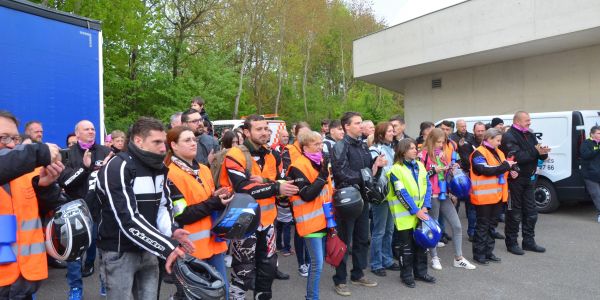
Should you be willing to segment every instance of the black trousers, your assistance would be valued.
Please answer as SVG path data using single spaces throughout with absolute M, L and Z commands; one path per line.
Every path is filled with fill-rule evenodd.
M 414 279 L 415 276 L 420 277 L 424 277 L 427 273 L 427 267 L 428 261 L 426 249 L 423 248 L 416 244 L 413 237 L 413 229 L 408 229 L 406 230 L 396 231 L 399 243 L 400 243 L 400 258 L 399 260 L 401 268 L 400 276 L 402 280 L 407 280 Z
M 350 280 L 360 280 L 364 275 L 363 271 L 367 266 L 367 262 L 369 246 L 368 242 L 369 234 L 369 204 L 366 202 L 360 216 L 355 219 L 344 219 L 344 217 L 340 215 L 336 215 L 338 235 L 342 241 L 346 244 L 349 249 L 352 248 L 352 263 L 353 265 L 350 276 Z M 337 267 L 333 280 L 335 285 L 346 284 L 347 280 L 347 267 L 348 251 L 339 266 Z
M 501 210 L 503 204 L 500 200 L 498 203 L 485 205 L 475 205 L 476 213 L 476 222 L 473 245 L 473 257 L 479 259 L 484 259 L 492 254 L 495 246 L 495 240 L 492 236 L 493 229 L 498 225 L 498 219 L 497 217 Z
M 41 281 L 30 281 L 21 276 L 19 276 L 16 281 L 9 285 L 0 287 L 0 300 L 28 300 L 33 298 L 32 295 L 37 292 L 41 285 Z M 6 276 L 6 274 L 1 274 L 0 276 Z
M 519 226 L 521 225 L 522 229 L 523 245 L 531 245 L 535 244 L 535 226 L 538 216 L 534 195 L 535 190 L 534 183 L 530 178 L 524 178 L 518 177 L 517 179 L 509 181 L 509 185 L 510 197 L 508 201 L 505 222 L 505 233 L 506 237 L 505 242 L 507 247 L 518 245 L 518 240 Z

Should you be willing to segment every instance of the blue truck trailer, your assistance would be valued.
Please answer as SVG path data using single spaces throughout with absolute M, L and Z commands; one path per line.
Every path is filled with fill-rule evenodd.
M 90 120 L 95 125 L 97 133 L 97 142 L 102 141 L 104 131 L 102 63 L 102 35 L 100 22 L 51 9 L 27 1 L 17 0 L 0 0 L 0 110 L 7 110 L 15 114 L 21 122 L 19 130 L 23 132 L 25 122 L 33 120 L 41 121 L 44 129 L 44 142 L 53 142 L 64 148 L 67 134 L 73 132 L 77 122 L 84 119 Z

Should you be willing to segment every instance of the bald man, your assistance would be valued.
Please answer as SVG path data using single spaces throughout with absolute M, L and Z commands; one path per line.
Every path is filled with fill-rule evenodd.
M 69 197 L 73 199 L 85 199 L 90 187 L 95 185 L 96 175 L 101 166 L 103 166 L 112 155 L 110 148 L 95 143 L 96 135 L 95 127 L 93 123 L 87 120 L 82 120 L 76 124 L 74 132 L 77 139 L 77 143 L 69 148 L 68 153 L 68 161 L 64 162 L 66 168 L 61 174 L 59 178 L 59 182 Z M 92 275 L 94 271 L 94 262 L 96 253 L 95 238 L 96 230 L 94 230 L 94 236 L 92 244 L 87 252 L 85 265 L 82 272 L 82 264 L 81 260 L 68 263 L 67 279 L 70 287 L 70 294 L 77 294 L 83 290 L 82 276 L 85 277 Z M 96 197 L 89 197 L 86 201 L 96 224 L 99 218 L 99 207 L 97 201 L 92 201 Z
M 516 255 L 523 255 L 527 250 L 540 253 L 545 252 L 545 248 L 538 245 L 535 239 L 535 227 L 538 217 L 536 203 L 534 195 L 535 189 L 535 175 L 537 168 L 538 160 L 546 160 L 551 149 L 546 146 L 539 144 L 536 137 L 530 129 L 531 119 L 528 113 L 523 111 L 518 111 L 514 116 L 512 125 L 502 137 L 500 149 L 509 157 L 513 157 L 518 164 L 518 169 L 514 170 L 508 180 L 508 185 L 510 196 L 507 205 L 505 224 L 505 242 L 508 251 Z M 518 235 L 520 227 L 522 232 L 522 248 L 518 244 Z

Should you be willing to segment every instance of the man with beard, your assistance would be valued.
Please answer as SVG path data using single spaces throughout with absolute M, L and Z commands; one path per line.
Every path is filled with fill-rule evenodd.
M 204 134 L 204 130 L 203 119 L 198 111 L 194 109 L 188 109 L 182 113 L 181 117 L 181 121 L 182 125 L 189 127 L 194 133 L 196 135 L 198 144 L 196 160 L 200 163 L 209 166 L 214 160 L 214 138 L 205 133 Z
M 267 147 L 270 137 L 267 121 L 262 116 L 252 115 L 246 118 L 243 127 L 244 134 L 247 138 L 241 146 L 231 148 L 226 155 L 219 180 L 221 186 L 231 187 L 236 193 L 247 193 L 256 199 L 261 209 L 261 215 L 260 226 L 254 234 L 244 240 L 232 241 L 231 245 L 232 255 L 232 264 L 230 298 L 238 300 L 245 299 L 246 292 L 250 289 L 254 290 L 254 300 L 272 299 L 272 284 L 277 272 L 277 260 L 275 234 L 273 223 L 277 215 L 275 201 L 276 196 L 292 196 L 298 192 L 298 188 L 291 182 L 278 180 L 278 167 L 274 156 Z M 246 170 L 247 159 L 251 159 L 251 170 Z

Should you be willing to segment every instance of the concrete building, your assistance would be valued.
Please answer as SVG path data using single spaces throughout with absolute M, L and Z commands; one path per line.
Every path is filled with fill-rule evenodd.
M 600 0 L 471 0 L 452 6 L 369 35 L 354 41 L 354 76 L 358 79 L 405 94 L 405 113 L 408 133 L 414 136 L 418 131 L 419 122 L 426 120 L 435 121 L 448 117 L 511 114 L 520 109 L 532 112 L 544 112 L 580 109 L 600 109 Z

